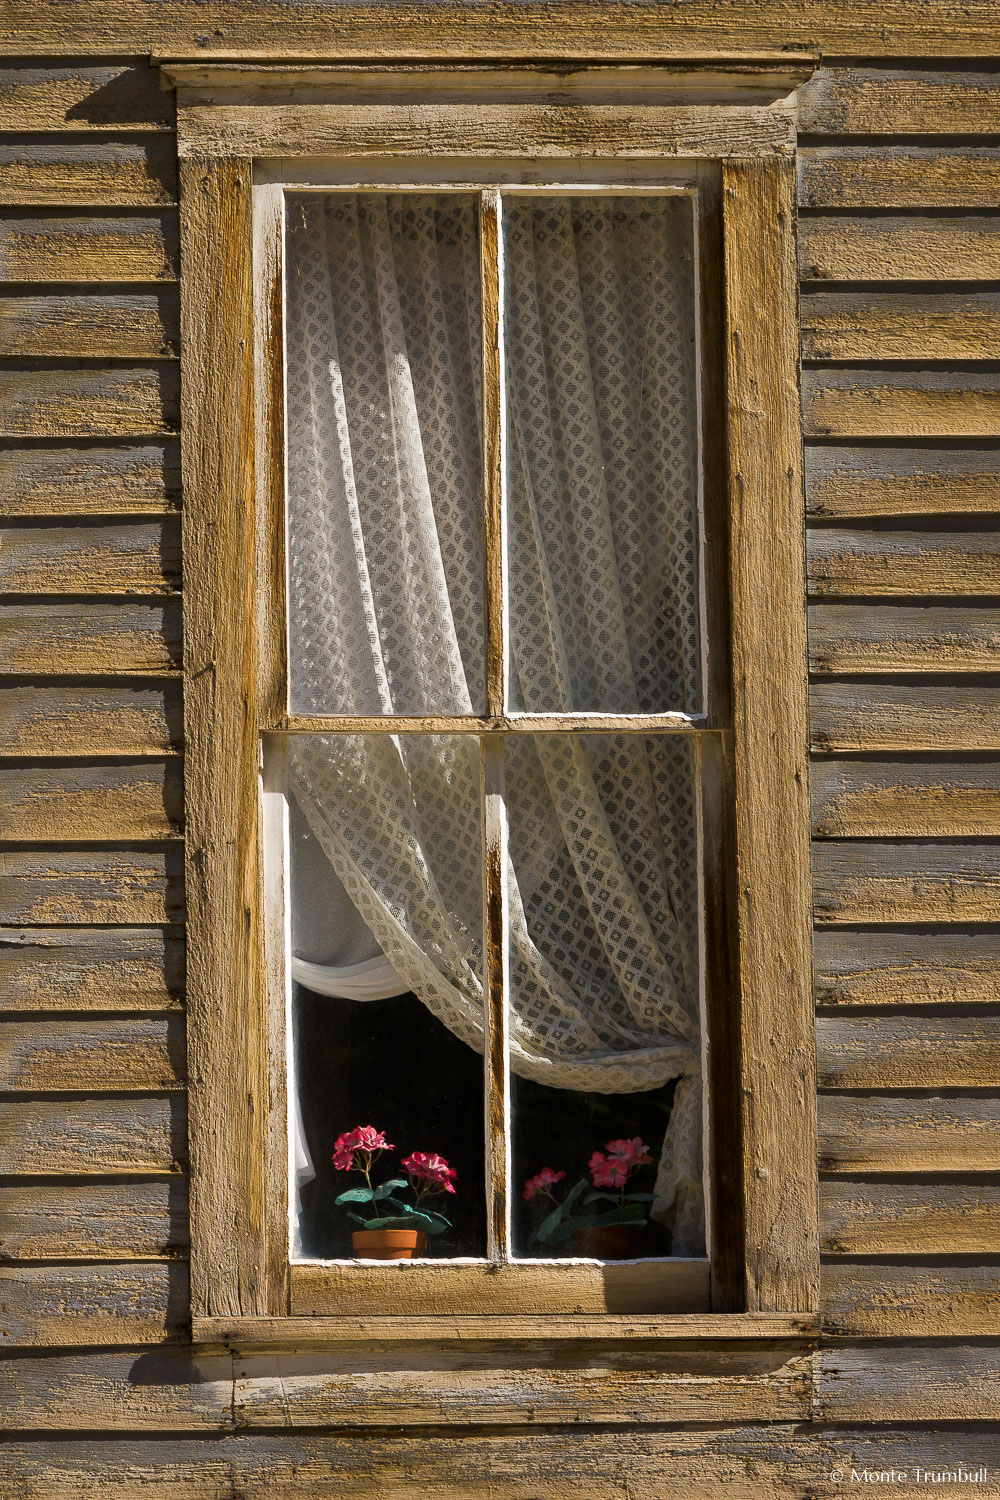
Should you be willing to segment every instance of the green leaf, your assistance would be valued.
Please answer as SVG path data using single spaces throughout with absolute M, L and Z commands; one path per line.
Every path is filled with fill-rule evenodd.
M 368 1226 L 368 1221 L 358 1214 L 348 1211 L 348 1217 L 352 1220 L 366 1227 Z
M 368 1188 L 358 1188 L 360 1189 L 348 1190 L 341 1194 L 335 1199 L 335 1203 L 339 1205 L 350 1202 L 364 1203 L 372 1201 L 374 1195 L 372 1190 Z
M 452 1222 L 442 1215 L 433 1210 L 428 1209 L 424 1210 L 428 1217 L 445 1228 L 453 1228 Z
M 598 1201 L 605 1201 L 617 1204 L 620 1200 L 618 1194 L 602 1192 L 592 1192 L 587 1197 L 585 1202 L 590 1203 Z
M 373 1197 L 375 1201 L 379 1201 L 388 1197 L 394 1188 L 401 1188 L 406 1189 L 408 1186 L 406 1179 L 392 1179 L 382 1184 L 374 1190 Z
M 535 1237 L 540 1243 L 559 1242 L 569 1237 L 571 1227 L 563 1225 L 563 1219 L 570 1217 L 570 1210 L 588 1186 L 586 1179 L 580 1179 L 571 1190 L 562 1204 L 556 1206 L 544 1219 L 536 1232 Z
M 645 1213 L 639 1205 L 630 1205 L 626 1204 L 624 1212 L 615 1210 L 595 1216 L 587 1221 L 589 1227 L 600 1227 L 619 1224 L 643 1224 L 647 1221 Z
M 644 1192 L 632 1192 L 625 1195 L 627 1201 L 642 1202 L 652 1202 L 655 1194 Z

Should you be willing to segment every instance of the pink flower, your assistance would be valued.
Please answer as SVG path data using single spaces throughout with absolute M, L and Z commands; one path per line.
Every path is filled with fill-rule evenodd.
M 609 1157 L 625 1164 L 629 1168 L 652 1164 L 652 1157 L 649 1147 L 637 1136 L 628 1140 L 622 1139 L 609 1141 L 605 1148 Z
M 566 1175 L 565 1171 L 556 1172 L 548 1167 L 543 1167 L 537 1175 L 526 1180 L 523 1192 L 524 1201 L 530 1201 L 537 1193 L 546 1189 L 564 1179 Z
M 428 1185 L 425 1190 L 435 1190 L 454 1194 L 456 1190 L 451 1180 L 457 1178 L 457 1172 L 449 1166 L 445 1160 L 436 1153 L 427 1153 L 415 1151 L 400 1164 L 410 1177 Z
M 606 1156 L 598 1150 L 592 1154 L 588 1164 L 595 1187 L 607 1187 L 614 1188 L 623 1187 L 628 1180 L 629 1168 L 622 1160 Z
M 336 1170 L 347 1171 L 353 1169 L 355 1152 L 370 1154 L 383 1150 L 394 1148 L 387 1140 L 384 1133 L 369 1125 L 356 1127 L 352 1130 L 339 1136 L 335 1144 L 332 1161 Z

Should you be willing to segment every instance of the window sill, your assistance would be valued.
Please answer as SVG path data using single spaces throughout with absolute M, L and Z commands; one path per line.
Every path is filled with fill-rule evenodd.
M 640 1341 L 675 1342 L 808 1340 L 818 1335 L 819 1316 L 809 1313 L 684 1313 L 625 1316 L 558 1315 L 553 1317 L 493 1315 L 322 1317 L 193 1318 L 192 1337 L 196 1344 L 219 1346 L 236 1351 L 261 1348 L 323 1346 L 346 1343 L 425 1342 L 438 1344 L 461 1342 Z

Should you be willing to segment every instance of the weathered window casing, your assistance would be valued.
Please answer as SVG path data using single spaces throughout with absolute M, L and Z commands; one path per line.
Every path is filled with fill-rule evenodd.
M 404 1336 L 443 1313 L 455 1327 L 497 1318 L 498 1337 L 514 1333 L 512 1314 L 534 1326 L 589 1319 L 605 1335 L 628 1328 L 735 1336 L 742 1328 L 800 1331 L 816 1308 L 818 1275 L 806 732 L 806 668 L 794 210 L 794 89 L 810 65 L 788 56 L 697 68 L 581 67 L 566 75 L 492 68 L 342 68 L 166 63 L 178 91 L 181 174 L 188 961 L 192 1207 L 192 1304 L 196 1337 L 268 1338 L 343 1332 L 346 1320 L 385 1318 Z M 524 162 L 538 178 L 615 183 L 694 180 L 701 205 L 701 297 L 710 313 L 703 350 L 710 617 L 721 640 L 717 773 L 719 785 L 718 849 L 708 852 L 713 1234 L 712 1280 L 698 1263 L 652 1263 L 636 1267 L 423 1264 L 385 1267 L 288 1265 L 283 1003 L 267 957 L 280 951 L 282 935 L 268 930 L 267 824 L 281 804 L 261 738 L 320 726 L 288 718 L 285 690 L 280 218 L 282 182 L 363 181 L 449 181 L 449 169 L 486 183 Z

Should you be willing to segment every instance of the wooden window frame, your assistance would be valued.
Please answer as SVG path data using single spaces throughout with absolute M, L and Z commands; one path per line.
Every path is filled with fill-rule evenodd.
M 818 1253 L 806 730 L 804 535 L 798 383 L 794 186 L 794 92 L 813 60 L 786 56 L 655 67 L 582 67 L 558 78 L 530 69 L 453 66 L 342 67 L 244 61 L 160 60 L 166 81 L 177 88 L 181 192 L 188 960 L 193 1329 L 196 1339 L 237 1344 L 342 1337 L 379 1322 L 405 1338 L 435 1319 L 436 1336 L 508 1336 L 513 1314 L 546 1337 L 566 1322 L 580 1333 L 739 1337 L 742 1329 L 801 1335 L 817 1311 Z M 707 252 L 698 259 L 702 301 L 724 308 L 723 325 L 704 351 L 708 443 L 725 503 L 709 514 L 708 587 L 729 630 L 722 719 L 709 725 L 721 806 L 732 808 L 731 827 L 713 831 L 731 853 L 706 902 L 710 963 L 727 973 L 728 1004 L 709 1016 L 713 1094 L 712 1216 L 728 1225 L 707 1262 L 660 1261 L 624 1266 L 509 1262 L 501 1225 L 493 1228 L 496 1265 L 290 1264 L 287 1211 L 284 976 L 273 967 L 284 946 L 263 849 L 280 832 L 284 806 L 281 750 L 263 755 L 266 736 L 358 725 L 358 721 L 290 717 L 286 702 L 282 325 L 283 285 L 275 229 L 284 183 L 324 180 L 330 161 L 358 163 L 359 180 L 395 183 L 418 162 L 465 163 L 478 182 L 497 181 L 498 164 L 513 159 L 574 165 L 574 176 L 616 183 L 687 174 L 698 182 Z M 499 452 L 487 443 L 487 529 L 498 521 Z M 490 669 L 489 730 L 516 733 Z M 406 724 L 447 733 L 452 720 Z M 596 714 L 587 728 L 614 727 Z M 487 588 L 503 587 L 496 567 Z

